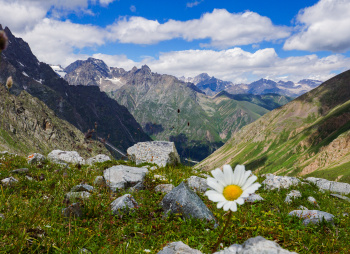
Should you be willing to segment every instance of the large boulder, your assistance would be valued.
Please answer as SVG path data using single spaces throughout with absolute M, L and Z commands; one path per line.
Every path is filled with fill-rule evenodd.
M 280 189 L 287 189 L 291 187 L 292 186 L 298 185 L 300 182 L 300 180 L 295 177 L 281 176 L 276 176 L 272 174 L 267 174 L 266 177 L 266 179 L 261 183 L 266 186 L 264 187 L 269 190 Z
M 109 156 L 102 154 L 98 154 L 100 155 L 97 155 L 86 160 L 86 164 L 91 165 L 93 165 L 95 163 L 99 162 L 99 163 L 107 161 L 110 161 L 111 160 Z
M 58 164 L 64 163 L 83 164 L 85 164 L 85 160 L 75 151 L 68 151 L 54 150 L 48 154 L 47 158 L 51 161 L 55 163 L 60 163 Z
M 325 179 L 312 177 L 309 177 L 305 179 L 307 181 L 315 184 L 319 189 L 328 191 L 335 192 L 342 194 L 346 194 L 346 195 L 350 193 L 350 184 L 341 182 L 330 181 Z
M 196 176 L 191 176 L 185 181 L 187 181 L 187 185 L 193 190 L 197 192 L 201 192 L 202 193 L 206 192 L 206 190 L 210 187 L 207 184 L 207 180 L 204 178 L 203 178 Z
M 156 254 L 201 254 L 203 253 L 198 250 L 196 250 L 191 248 L 187 245 L 185 244 L 181 241 L 177 242 L 174 242 L 170 243 L 167 245 L 160 251 Z
M 145 175 L 148 173 L 148 169 L 143 167 L 139 168 L 137 167 L 133 167 L 122 165 L 117 165 L 119 166 L 114 166 L 109 168 L 104 171 L 104 179 L 106 180 L 106 184 L 109 186 L 111 190 L 115 192 L 118 189 L 124 189 L 128 188 L 142 185 L 144 180 Z
M 316 224 L 321 222 L 323 219 L 327 221 L 328 222 L 333 223 L 333 221 L 334 215 L 330 214 L 329 213 L 317 210 L 294 210 L 288 214 L 291 216 L 296 216 L 304 219 L 303 223 L 305 226 L 309 224 L 310 223 Z
M 181 214 L 185 218 L 191 218 L 203 219 L 208 221 L 212 221 L 216 222 L 215 218 L 213 214 L 206 206 L 196 193 L 191 190 L 183 181 L 182 183 L 175 188 L 170 192 L 164 196 L 163 201 L 162 199 L 161 204 L 166 216 L 168 213 Z
M 159 166 L 163 167 L 167 165 L 167 164 L 171 165 L 175 165 L 180 162 L 180 158 L 178 154 L 175 146 L 173 142 L 159 141 L 152 141 L 150 142 L 140 142 L 131 147 L 127 149 L 127 152 L 129 159 L 136 162 L 136 164 L 140 164 L 145 162 L 157 164 Z

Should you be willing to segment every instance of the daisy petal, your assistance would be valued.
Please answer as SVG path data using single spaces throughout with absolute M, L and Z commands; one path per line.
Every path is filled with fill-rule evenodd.
M 230 210 L 234 212 L 238 211 L 237 210 L 237 206 L 236 202 L 232 202 L 231 207 L 230 205 Z
M 231 201 L 230 201 L 226 203 L 225 204 L 223 207 L 224 211 L 228 211 L 231 206 L 233 202 Z
M 257 180 L 257 176 L 253 175 L 254 176 L 249 177 L 245 183 L 242 187 L 242 190 L 244 190 L 250 186 L 251 184 Z
M 221 201 L 217 203 L 217 208 L 219 209 L 223 207 L 228 201 Z
M 240 179 L 241 175 L 241 171 L 242 165 L 237 165 L 235 168 L 233 178 L 232 184 L 237 185 Z
M 237 204 L 242 205 L 244 204 L 244 199 L 241 197 L 236 200 L 235 201 Z
M 241 172 L 240 177 L 238 182 L 237 183 L 238 186 L 242 186 L 242 184 L 245 174 L 246 170 L 245 172 L 245 166 L 243 165 L 236 165 L 240 168 Z
M 261 185 L 259 183 L 255 183 L 251 185 L 251 186 L 244 190 L 245 193 L 249 193 L 250 194 L 255 192 Z
M 240 186 L 243 186 L 246 182 L 248 178 L 251 174 L 251 171 L 249 170 L 247 171 L 245 171 L 244 175 L 241 181 Z
M 207 180 L 207 185 L 216 191 L 220 193 L 222 193 L 224 188 L 224 186 L 218 182 L 215 178 L 208 177 Z
M 226 182 L 227 185 L 231 185 L 232 183 L 233 176 L 233 172 L 231 166 L 229 165 L 224 165 L 223 168 L 223 170 Z
M 212 190 L 210 190 L 205 193 L 207 195 L 208 199 L 209 199 L 214 202 L 225 201 L 226 201 L 225 197 L 222 194 Z
M 223 172 L 218 168 L 215 168 L 217 169 L 211 171 L 212 174 L 216 180 L 224 186 L 226 186 L 225 179 Z

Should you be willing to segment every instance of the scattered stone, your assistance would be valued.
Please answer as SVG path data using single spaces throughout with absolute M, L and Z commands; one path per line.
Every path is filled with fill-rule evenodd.
M 258 194 L 254 193 L 250 194 L 247 198 L 244 198 L 245 202 L 253 203 L 256 202 L 265 200 Z
M 309 209 L 301 205 L 297 208 L 299 208 L 299 210 L 307 210 Z
M 22 174 L 20 173 L 25 173 L 29 172 L 29 169 L 27 168 L 21 168 L 13 170 L 12 169 L 12 173 L 17 173 Z
M 330 194 L 331 196 L 339 198 L 347 201 L 350 202 L 350 198 L 348 198 L 348 197 L 337 194 Z
M 288 194 L 287 195 L 285 201 L 285 203 L 291 203 L 292 201 L 292 199 L 294 199 L 298 198 L 302 196 L 300 192 L 301 191 L 293 190 Z
M 2 180 L 1 181 L 4 186 L 10 186 L 18 182 L 18 180 L 11 176 L 11 177 L 6 178 Z
M 156 179 L 163 180 L 161 181 L 166 181 L 167 180 L 165 176 L 161 175 L 154 174 L 156 175 L 152 176 Z
M 206 192 L 206 190 L 210 187 L 207 184 L 207 180 L 204 178 L 203 178 L 196 176 L 191 176 L 191 177 L 187 179 L 187 185 L 193 190 L 197 192 L 201 192 L 202 193 Z
M 106 182 L 103 176 L 96 176 L 95 180 L 94 181 L 94 185 L 100 186 L 104 186 L 106 183 Z
M 349 214 L 347 213 L 343 213 L 343 217 L 349 216 Z
M 148 168 L 150 169 L 148 170 L 152 170 L 152 171 L 157 169 L 157 166 L 153 166 Z
M 32 164 L 43 163 L 46 161 L 46 157 L 43 155 L 38 153 L 34 153 L 30 155 L 27 158 L 28 164 Z
M 39 177 L 39 181 L 41 181 L 45 180 L 45 175 L 42 173 Z
M 333 223 L 333 219 L 334 215 L 330 214 L 329 213 L 317 210 L 295 210 L 289 213 L 290 216 L 297 216 L 304 219 L 303 223 L 305 226 L 309 224 L 310 223 L 316 224 L 320 222 L 324 219 L 328 222 L 329 222 Z
M 81 217 L 82 215 L 82 210 L 79 203 L 74 203 L 69 206 L 69 207 L 62 209 L 62 215 L 65 217 Z
M 346 195 L 350 193 L 350 184 L 345 183 L 341 182 L 330 181 L 325 179 L 312 177 L 309 177 L 305 179 L 307 181 L 315 184 L 319 189 L 328 191 L 335 192 L 342 194 L 346 194 Z
M 58 164 L 65 163 L 81 164 L 85 164 L 85 160 L 75 151 L 68 151 L 54 150 L 48 154 L 48 159 L 53 162 Z
M 172 184 L 160 184 L 159 186 L 158 184 L 155 188 L 155 192 L 169 193 L 175 186 Z
M 111 209 L 113 213 L 114 214 L 118 214 L 122 211 L 123 212 L 127 211 L 129 209 L 133 209 L 138 207 L 138 203 L 136 201 L 133 197 L 133 196 L 129 194 L 126 194 L 118 198 L 111 203 Z
M 265 184 L 265 189 L 271 190 L 285 188 L 283 189 L 287 189 L 292 186 L 298 185 L 300 182 L 300 180 L 295 177 L 281 176 L 276 176 L 272 174 L 268 174 L 267 173 L 266 178 L 262 183 L 264 186 Z
M 0 212 L 0 217 L 1 219 L 5 219 L 5 215 L 1 213 Z
M 9 152 L 7 151 L 1 151 L 0 154 L 6 155 L 4 154 L 9 154 Z
M 206 206 L 196 193 L 191 190 L 183 181 L 181 184 L 176 187 L 170 192 L 164 196 L 163 200 L 161 201 L 161 205 L 164 211 L 166 217 L 170 211 L 170 213 L 181 214 L 183 218 L 189 218 L 191 217 L 199 219 L 203 219 L 209 221 L 213 221 L 216 223 L 215 217 L 212 213 Z
M 143 167 L 140 168 L 136 167 L 132 167 L 121 165 L 117 165 L 119 166 L 114 166 L 105 170 L 104 173 L 104 177 L 106 181 L 106 183 L 114 193 L 117 189 L 124 189 L 128 188 L 133 187 L 139 183 L 143 183 L 145 175 L 148 173 L 148 169 Z
M 71 190 L 71 192 L 84 192 L 82 191 L 88 192 L 92 192 L 94 189 L 95 188 L 91 186 L 86 184 L 81 184 L 74 186 Z
M 85 253 L 92 253 L 92 252 L 84 248 L 81 248 L 78 253 L 80 254 Z
M 164 248 L 157 253 L 158 254 L 201 254 L 203 253 L 198 250 L 196 250 L 191 248 L 187 245 L 185 244 L 181 241 L 177 242 L 173 242 L 164 247 Z
M 167 166 L 167 164 L 171 165 L 175 165 L 180 163 L 180 158 L 178 154 L 175 146 L 173 142 L 159 141 L 152 141 L 148 142 L 140 142 L 131 147 L 127 149 L 127 153 L 130 160 L 135 161 L 137 165 L 146 162 L 153 163 L 161 167 Z
M 34 181 L 35 180 L 31 177 L 26 175 L 25 178 L 30 181 Z
M 100 155 L 97 155 L 93 157 L 86 160 L 86 164 L 90 165 L 94 165 L 93 164 L 98 162 L 101 163 L 107 161 L 111 161 L 110 157 L 106 155 L 102 154 L 98 154 Z
M 86 191 L 80 191 L 78 192 L 70 192 L 66 193 L 65 198 L 65 199 L 70 201 L 70 202 L 82 200 L 86 200 L 89 199 L 90 195 L 90 193 Z
M 309 196 L 307 200 L 309 200 L 307 201 L 317 207 L 319 207 L 319 206 L 315 198 L 311 196 Z
M 291 252 L 287 250 L 280 247 L 280 245 L 273 241 L 265 239 L 265 238 L 261 236 L 256 236 L 258 237 L 251 238 L 245 241 L 242 245 L 236 244 L 234 244 L 220 252 L 215 252 L 215 254 L 260 254 L 296 254 L 295 252 Z
M 128 190 L 131 192 L 137 191 L 139 190 L 143 190 L 144 188 L 143 182 L 140 182 L 138 183 L 132 187 L 131 186 Z

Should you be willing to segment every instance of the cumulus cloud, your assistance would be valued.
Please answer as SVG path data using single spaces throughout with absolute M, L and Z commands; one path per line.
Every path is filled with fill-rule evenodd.
M 346 0 L 320 0 L 318 3 L 310 7 L 301 10 L 296 18 L 297 22 L 300 26 L 297 33 L 288 39 L 287 40 L 284 45 L 284 49 L 289 50 L 298 49 L 296 50 L 319 51 L 324 51 L 322 50 L 337 52 L 344 52 L 350 49 L 350 1 Z
M 203 2 L 203 0 L 199 0 L 201 1 L 188 2 L 186 5 L 186 7 L 191 8 L 196 6 Z
M 107 65 L 111 67 L 115 67 L 124 68 L 125 70 L 129 70 L 133 68 L 134 66 L 141 67 L 142 64 L 134 61 L 130 59 L 128 59 L 126 55 L 110 55 L 98 53 L 97 54 L 93 54 L 93 56 L 91 57 L 98 59 L 103 60 Z
M 273 25 L 270 19 L 253 12 L 237 13 L 239 14 L 231 13 L 224 9 L 216 9 L 211 13 L 206 13 L 199 19 L 195 19 L 187 21 L 182 21 L 170 20 L 162 24 L 155 20 L 150 20 L 140 17 L 121 18 L 107 28 L 111 31 L 110 39 L 118 41 L 122 43 L 149 44 L 154 44 L 165 40 L 169 40 L 177 38 L 181 38 L 188 41 L 192 41 L 198 39 L 210 39 L 211 44 L 202 46 L 212 46 L 222 48 L 238 45 L 246 45 L 263 41 L 272 41 L 289 36 L 289 28 L 282 26 L 277 26 Z

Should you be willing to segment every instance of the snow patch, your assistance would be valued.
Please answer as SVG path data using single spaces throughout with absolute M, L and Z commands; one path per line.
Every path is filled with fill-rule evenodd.
M 23 71 L 22 74 L 28 77 L 30 76 Z

